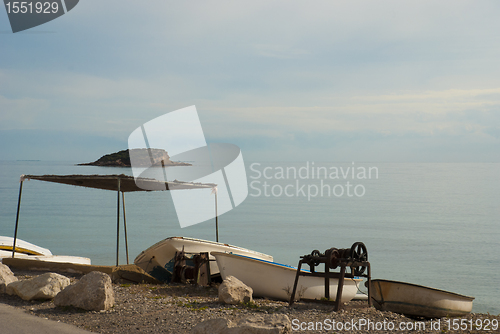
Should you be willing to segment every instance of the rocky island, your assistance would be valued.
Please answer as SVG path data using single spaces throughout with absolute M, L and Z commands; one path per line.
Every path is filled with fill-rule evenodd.
M 79 166 L 94 166 L 117 167 L 131 167 L 131 163 L 130 152 L 134 157 L 134 167 L 167 166 L 192 166 L 188 163 L 171 161 L 170 157 L 166 151 L 162 149 L 134 149 L 130 150 L 129 149 L 105 155 L 93 162 L 87 163 L 80 163 Z M 150 164 L 152 160 L 154 164 Z

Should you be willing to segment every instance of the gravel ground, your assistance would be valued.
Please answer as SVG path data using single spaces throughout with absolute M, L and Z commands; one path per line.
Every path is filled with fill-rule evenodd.
M 292 333 L 392 333 L 396 331 L 400 333 L 500 333 L 499 329 L 493 330 L 491 321 L 496 320 L 498 325 L 500 317 L 483 314 L 471 314 L 464 318 L 452 319 L 447 318 L 430 320 L 412 319 L 395 313 L 378 311 L 373 308 L 367 308 L 367 301 L 352 301 L 338 312 L 333 312 L 334 304 L 299 302 L 290 307 L 284 302 L 262 299 L 254 299 L 254 303 L 235 306 L 218 303 L 217 286 L 207 287 L 198 287 L 191 285 L 114 284 L 115 305 L 110 311 L 92 312 L 69 307 L 56 307 L 52 301 L 25 301 L 16 296 L 0 295 L 0 302 L 23 309 L 28 313 L 45 318 L 74 325 L 83 329 L 98 333 L 189 333 L 194 326 L 205 320 L 222 317 L 231 320 L 236 320 L 251 314 L 286 314 L 292 322 Z M 38 272 L 15 272 L 20 280 L 41 274 Z M 81 276 L 64 274 L 74 281 Z M 463 326 L 464 330 L 454 330 L 453 326 Z M 490 330 L 485 332 L 484 327 L 489 323 Z M 475 325 L 482 325 L 483 329 L 479 330 Z

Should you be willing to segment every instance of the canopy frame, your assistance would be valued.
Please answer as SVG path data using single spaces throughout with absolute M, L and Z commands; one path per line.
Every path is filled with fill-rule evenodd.
M 175 180 L 171 182 L 161 181 L 155 179 L 137 178 L 123 174 L 119 175 L 26 175 L 22 174 L 20 177 L 20 184 L 14 236 L 12 252 L 12 259 L 15 255 L 18 230 L 23 184 L 25 180 L 38 180 L 99 189 L 108 190 L 117 190 L 117 231 L 116 254 L 116 266 L 119 266 L 120 222 L 120 191 L 122 195 L 122 199 L 126 256 L 127 264 L 129 264 L 128 242 L 126 222 L 125 199 L 124 192 L 149 191 L 157 191 L 187 189 L 204 189 L 211 188 L 215 194 L 215 200 L 216 240 L 218 243 L 218 225 L 217 202 L 217 184 L 207 183 L 184 182 Z M 137 183 L 142 183 L 142 185 L 150 187 L 150 189 L 145 189 L 138 186 Z

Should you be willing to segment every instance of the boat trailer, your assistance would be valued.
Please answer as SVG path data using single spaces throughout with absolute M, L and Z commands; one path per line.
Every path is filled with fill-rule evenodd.
M 300 276 L 313 276 L 325 278 L 325 299 L 330 301 L 330 279 L 335 278 L 339 279 L 335 304 L 335 311 L 341 310 L 341 300 L 345 278 L 363 277 L 367 277 L 368 295 L 368 304 L 371 308 L 371 294 L 370 290 L 371 282 L 371 270 L 366 247 L 363 242 L 355 242 L 350 248 L 344 249 L 331 248 L 322 253 L 318 250 L 314 250 L 309 254 L 300 257 L 292 293 L 290 299 L 289 305 L 291 306 L 294 302 L 298 283 Z M 301 268 L 304 263 L 308 264 L 310 268 L 310 272 L 301 271 Z M 316 267 L 324 263 L 324 272 L 320 272 L 316 271 Z M 330 269 L 337 269 L 340 265 L 340 272 L 330 272 Z M 346 273 L 346 267 L 350 267 L 350 273 Z

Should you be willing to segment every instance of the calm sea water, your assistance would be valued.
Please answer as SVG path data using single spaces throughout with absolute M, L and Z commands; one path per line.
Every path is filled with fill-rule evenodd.
M 355 242 L 361 241 L 366 244 L 372 269 L 372 277 L 399 280 L 434 287 L 476 297 L 473 312 L 500 313 L 500 265 L 500 164 L 368 163 L 285 162 L 246 164 L 250 187 L 248 197 L 241 205 L 219 218 L 219 237 L 220 241 L 271 254 L 279 262 L 296 265 L 301 257 L 315 249 L 323 251 L 331 247 L 348 248 Z M 116 239 L 116 192 L 82 188 L 32 180 L 24 182 L 18 237 L 51 250 L 55 254 L 91 257 L 93 264 L 113 265 L 115 261 Z M 215 240 L 215 221 L 211 220 L 191 227 L 180 228 L 169 191 L 152 193 L 128 193 L 125 197 L 126 205 L 130 260 L 155 242 L 170 236 L 184 236 Z M 24 174 L 130 174 L 130 169 L 83 166 L 74 166 L 74 162 L 16 161 L 0 161 L 0 235 L 13 236 L 19 188 L 19 175 Z M 120 262 L 126 263 L 122 235 Z M 370 167 L 373 175 L 369 178 L 368 171 Z

